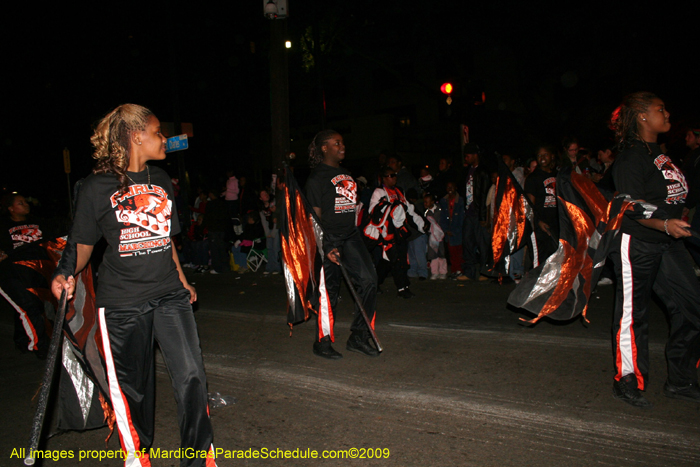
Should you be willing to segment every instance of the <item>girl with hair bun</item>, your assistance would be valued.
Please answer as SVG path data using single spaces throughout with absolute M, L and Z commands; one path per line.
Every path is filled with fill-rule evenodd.
M 160 122 L 150 110 L 134 104 L 124 104 L 111 111 L 99 122 L 91 139 L 95 150 L 93 156 L 97 161 L 92 174 L 84 180 L 78 199 L 75 217 L 69 241 L 77 244 L 76 255 L 62 258 L 51 289 L 58 298 L 64 288 L 70 299 L 75 289 L 74 276 L 85 267 L 98 240 L 104 237 L 108 245 L 100 269 L 96 299 L 110 399 L 114 410 L 123 450 L 129 453 L 124 465 L 149 465 L 148 452 L 153 440 L 155 391 L 154 342 L 158 343 L 170 375 L 178 408 L 182 448 L 208 452 L 209 458 L 182 459 L 181 466 L 214 466 L 211 423 L 208 414 L 207 386 L 197 329 L 191 305 L 197 298 L 195 289 L 188 284 L 170 238 L 180 232 L 171 180 L 165 171 L 148 165 L 148 161 L 165 159 L 166 138 L 161 134 Z M 146 453 L 136 457 L 134 452 L 142 450 Z
M 683 174 L 662 151 L 657 142 L 658 135 L 670 131 L 669 115 L 662 100 L 649 92 L 639 92 L 625 97 L 622 103 L 612 114 L 611 127 L 615 132 L 617 144 L 621 151 L 612 167 L 612 173 L 617 191 L 630 195 L 632 199 L 645 201 L 645 212 L 643 216 L 635 216 L 631 210 L 626 212 L 612 257 L 617 278 L 617 290 L 613 326 L 616 374 L 614 378 L 613 396 L 634 406 L 647 407 L 652 405 L 642 394 L 648 383 L 649 362 L 648 341 L 648 310 L 652 289 L 666 306 L 670 324 L 670 330 L 666 350 L 668 376 L 663 393 L 668 397 L 700 403 L 696 364 L 700 358 L 700 289 L 682 239 L 691 235 L 688 224 L 681 219 L 689 189 Z

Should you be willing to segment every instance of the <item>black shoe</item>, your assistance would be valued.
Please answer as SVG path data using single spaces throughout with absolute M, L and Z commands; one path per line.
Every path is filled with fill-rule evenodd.
M 370 338 L 368 332 L 357 332 L 353 331 L 350 337 L 347 342 L 346 347 L 347 350 L 350 351 L 364 354 L 371 357 L 376 357 L 380 354 L 370 343 Z
M 424 281 L 428 278 L 426 277 L 421 276 L 417 279 L 420 281 Z
M 384 292 L 382 288 L 380 287 L 382 286 L 377 286 L 376 294 L 379 295 L 383 294 Z
M 313 346 L 313 353 L 318 356 L 329 359 L 335 360 L 343 358 L 342 354 L 334 350 L 331 344 L 330 338 L 327 336 L 319 341 L 315 342 Z
M 692 383 L 685 386 L 676 386 L 672 385 L 667 381 L 664 386 L 663 391 L 665 396 L 671 398 L 700 403 L 700 389 L 697 383 Z
M 614 381 L 613 386 L 613 396 L 633 406 L 645 408 L 648 407 L 653 407 L 653 404 L 650 402 L 642 395 L 637 386 L 637 380 L 635 374 L 629 374 L 624 376 L 618 381 Z
M 406 287 L 398 292 L 398 296 L 405 299 L 409 299 L 415 296 L 416 295 L 412 293 L 409 288 Z
M 30 352 L 30 351 L 28 348 L 28 343 L 23 344 L 17 343 L 15 343 L 15 348 L 22 354 L 26 354 Z

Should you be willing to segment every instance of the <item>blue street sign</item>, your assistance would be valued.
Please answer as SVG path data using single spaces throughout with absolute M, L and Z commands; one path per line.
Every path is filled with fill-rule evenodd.
M 188 138 L 186 134 L 182 134 L 184 135 L 175 136 L 167 139 L 167 146 L 166 153 L 178 151 L 188 149 Z

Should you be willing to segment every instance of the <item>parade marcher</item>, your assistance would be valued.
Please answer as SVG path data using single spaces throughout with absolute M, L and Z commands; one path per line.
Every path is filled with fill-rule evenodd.
M 396 184 L 403 192 L 408 199 L 412 201 L 422 196 L 419 183 L 408 168 L 404 165 L 401 157 L 397 155 L 393 155 L 387 159 L 387 166 L 393 169 L 397 175 L 396 180 Z M 380 180 L 379 188 L 383 185 L 383 167 L 381 172 L 382 180 Z
M 17 312 L 14 318 L 15 324 L 14 339 L 16 348 L 23 353 L 32 352 L 40 359 L 46 358 L 49 342 L 45 324 L 44 307 L 42 300 L 28 289 L 34 287 L 28 284 L 31 278 L 26 276 L 30 273 L 27 268 L 13 265 L 14 261 L 27 254 L 33 243 L 38 242 L 45 236 L 40 220 L 30 214 L 30 206 L 25 197 L 19 194 L 9 194 L 3 198 L 0 232 L 0 291 Z
M 397 174 L 392 167 L 385 167 L 382 171 L 383 185 L 375 189 L 369 205 L 370 221 L 364 228 L 364 235 L 371 246 L 378 245 L 382 251 L 382 259 L 377 267 L 377 273 L 380 285 L 391 271 L 399 297 L 409 299 L 415 295 L 409 290 L 410 283 L 408 277 L 408 241 L 411 234 L 410 226 L 417 230 L 422 236 L 425 226 L 425 222 L 421 216 L 416 213 L 413 204 L 408 201 L 401 190 L 396 185 Z
M 613 387 L 613 396 L 634 406 L 645 407 L 653 405 L 640 393 L 646 389 L 649 377 L 648 324 L 648 311 L 652 289 L 665 305 L 669 318 L 670 328 L 666 351 L 668 375 L 663 391 L 667 397 L 700 402 L 696 365 L 700 356 L 700 290 L 682 239 L 691 235 L 688 224 L 681 219 L 688 191 L 684 175 L 661 150 L 657 142 L 658 135 L 670 131 L 669 115 L 662 100 L 649 92 L 639 92 L 626 97 L 612 115 L 611 124 L 621 151 L 612 168 L 616 190 L 651 204 L 641 219 L 627 210 L 613 254 L 617 279 L 617 291 L 613 324 L 616 372 Z
M 555 153 L 553 146 L 545 145 L 538 149 L 537 158 L 538 166 L 525 180 L 524 190 L 532 203 L 535 216 L 535 228 L 536 243 L 533 247 L 533 264 L 541 264 L 553 253 L 558 249 L 559 226 L 556 191 L 556 179 L 557 175 Z
M 348 171 L 340 166 L 345 157 L 345 147 L 342 136 L 333 130 L 324 130 L 317 134 L 309 147 L 309 159 L 313 170 L 306 183 L 306 196 L 319 220 L 324 233 L 323 250 L 326 254 L 323 264 L 328 301 L 318 305 L 317 334 L 313 347 L 314 354 L 327 359 L 339 359 L 343 356 L 332 347 L 333 333 L 333 311 L 337 304 L 342 274 L 339 262 L 345 267 L 360 298 L 370 321 L 374 323 L 376 302 L 377 276 L 369 253 L 355 224 L 355 218 L 357 202 L 357 184 Z M 351 335 L 346 344 L 347 350 L 362 353 L 369 356 L 378 356 L 379 352 L 370 344 L 370 332 L 357 304 L 351 328 Z
M 76 256 L 62 258 L 52 285 L 52 292 L 58 297 L 65 288 L 70 298 L 75 290 L 74 276 L 85 267 L 98 240 L 104 237 L 108 245 L 100 269 L 96 300 L 110 399 L 114 411 L 127 466 L 150 466 L 148 453 L 153 441 L 154 430 L 155 377 L 154 342 L 158 343 L 171 378 L 177 404 L 182 448 L 206 454 L 180 460 L 180 466 L 214 466 L 213 433 L 208 413 L 207 385 L 198 335 L 191 304 L 197 299 L 195 289 L 187 282 L 172 244 L 171 237 L 178 234 L 179 226 L 170 179 L 163 170 L 148 165 L 148 161 L 165 159 L 166 138 L 161 134 L 159 121 L 151 111 L 138 105 L 124 104 L 114 109 L 99 122 L 91 139 L 95 151 L 93 155 L 97 162 L 92 174 L 84 180 L 78 199 L 75 217 L 69 240 L 78 244 Z

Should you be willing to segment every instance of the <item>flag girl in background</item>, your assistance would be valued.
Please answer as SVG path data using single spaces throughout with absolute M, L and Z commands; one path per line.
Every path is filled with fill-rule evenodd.
M 170 238 L 179 233 L 179 223 L 173 203 L 173 191 L 169 176 L 158 167 L 149 167 L 148 160 L 164 160 L 166 139 L 161 133 L 159 121 L 151 111 L 138 105 L 124 104 L 113 110 L 100 121 L 91 140 L 95 150 L 93 156 L 97 161 L 93 174 L 85 179 L 79 195 L 70 241 L 77 243 L 77 257 L 63 257 L 52 285 L 52 292 L 58 297 L 64 288 L 71 297 L 75 287 L 73 276 L 85 267 L 98 240 L 104 237 L 108 244 L 100 269 L 96 300 L 109 390 L 123 449 L 128 452 L 125 466 L 150 466 L 148 454 L 135 457 L 134 452 L 150 448 L 153 442 L 155 393 L 154 341 L 158 343 L 171 377 L 177 403 L 182 448 L 191 448 L 208 456 L 181 460 L 181 466 L 214 466 L 211 424 L 208 413 L 207 387 L 198 335 L 191 305 L 197 299 L 195 289 L 187 282 Z
M 45 237 L 41 221 L 31 215 L 29 202 L 21 194 L 9 194 L 2 199 L 2 212 L 0 216 L 0 293 L 18 313 L 14 316 L 15 324 L 14 339 L 16 348 L 23 353 L 31 352 L 40 359 L 45 359 L 48 351 L 49 341 L 45 323 L 44 304 L 41 298 L 31 291 L 40 288 L 35 281 L 40 280 L 44 288 L 49 284 L 29 267 L 13 262 L 37 258 L 33 255 L 37 250 L 31 251 L 34 246 Z

